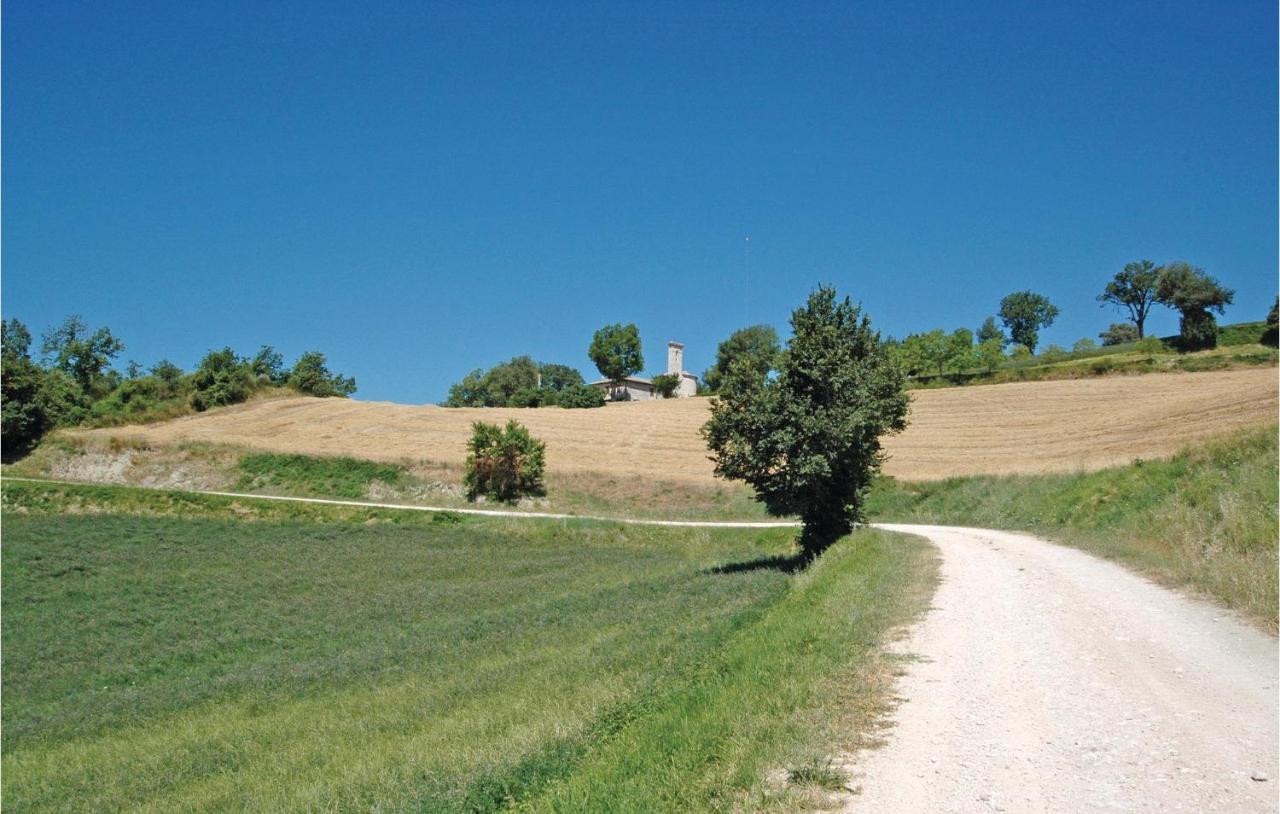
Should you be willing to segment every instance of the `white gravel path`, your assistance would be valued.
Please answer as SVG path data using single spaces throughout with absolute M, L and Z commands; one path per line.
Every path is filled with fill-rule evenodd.
M 849 801 L 847 811 L 866 812 L 1272 812 L 1278 809 L 1278 642 L 1217 607 L 1178 595 L 1116 565 L 1082 552 L 1021 534 L 976 529 L 882 524 L 885 529 L 924 535 L 940 548 L 942 581 L 931 611 L 898 647 L 921 658 L 908 666 L 897 688 L 901 700 L 884 747 L 855 757 L 852 772 L 863 793 Z

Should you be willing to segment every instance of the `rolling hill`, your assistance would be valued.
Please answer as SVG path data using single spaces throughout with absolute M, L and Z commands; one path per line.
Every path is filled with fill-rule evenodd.
M 1280 399 L 1275 367 L 1214 372 L 1103 377 L 1095 379 L 1029 382 L 914 392 L 910 428 L 888 441 L 886 473 L 905 480 L 935 480 L 962 475 L 1035 473 L 1092 470 L 1141 458 L 1167 457 L 1188 444 L 1235 430 L 1275 422 Z M 350 456 L 378 460 L 423 460 L 449 465 L 461 464 L 472 422 L 517 419 L 547 443 L 548 469 L 554 473 L 606 472 L 618 477 L 709 484 L 713 472 L 698 430 L 707 417 L 709 401 L 702 398 L 621 404 L 594 410 L 530 409 L 450 409 L 337 399 L 289 398 L 262 401 L 152 425 L 78 432 L 96 438 L 126 437 L 158 446 L 190 441 L 230 444 L 271 451 Z

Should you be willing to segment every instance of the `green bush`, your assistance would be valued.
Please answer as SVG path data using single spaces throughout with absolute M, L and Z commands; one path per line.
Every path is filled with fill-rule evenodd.
M 1041 352 L 1039 359 L 1046 363 L 1056 363 L 1066 360 L 1069 356 L 1068 352 L 1063 348 L 1055 344 L 1051 344 Z
M 1164 342 L 1160 338 L 1152 336 L 1148 336 L 1134 343 L 1134 350 L 1143 353 L 1160 353 L 1166 350 Z
M 514 502 L 522 497 L 544 495 L 545 491 L 543 480 L 545 464 L 545 444 L 531 436 L 526 428 L 512 419 L 505 427 L 479 422 L 473 424 L 473 435 L 468 444 L 468 455 L 465 466 L 464 482 L 468 499 L 473 500 L 482 495 L 495 500 Z
M 655 391 L 664 398 L 670 398 L 674 396 L 681 380 L 677 374 L 660 374 L 652 378 L 652 385 Z
M 191 406 L 198 411 L 204 411 L 212 407 L 229 405 L 245 401 L 254 391 L 254 380 L 248 363 L 236 355 L 229 346 L 217 351 L 211 351 L 202 359 L 192 377 L 193 392 L 191 398 Z
M 544 405 L 544 401 L 545 395 L 543 391 L 537 388 L 532 388 L 526 387 L 516 391 L 507 399 L 507 406 L 511 407 L 526 408 L 535 408 Z
M 316 351 L 309 351 L 302 354 L 294 365 L 287 379 L 288 386 L 304 394 L 322 397 L 347 397 L 357 389 L 354 378 L 340 375 L 329 371 L 326 365 L 326 358 L 324 354 Z
M 603 407 L 605 403 L 604 392 L 599 388 L 586 385 L 574 385 L 563 389 L 559 392 L 558 401 L 559 406 L 565 408 L 592 408 Z
M 43 371 L 26 357 L 5 352 L 0 370 L 0 380 L 3 392 L 0 401 L 0 432 L 3 438 L 3 460 L 9 461 L 20 457 L 30 450 L 53 425 L 53 418 L 48 414 L 40 397 L 45 378 Z
M 1128 323 L 1114 323 L 1106 330 L 1098 334 L 1104 346 L 1114 346 L 1134 342 L 1139 339 L 1137 328 L 1133 325 Z

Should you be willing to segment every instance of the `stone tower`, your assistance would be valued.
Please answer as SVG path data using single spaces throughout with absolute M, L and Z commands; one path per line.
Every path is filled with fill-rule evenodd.
M 668 341 L 668 350 L 667 373 L 670 374 L 679 375 L 683 370 L 683 344 L 675 341 Z

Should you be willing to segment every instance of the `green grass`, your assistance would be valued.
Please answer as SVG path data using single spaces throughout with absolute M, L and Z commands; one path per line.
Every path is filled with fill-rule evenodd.
M 241 474 L 233 489 L 238 491 L 280 492 L 293 495 L 354 499 L 364 498 L 370 485 L 378 482 L 392 487 L 408 474 L 403 466 L 345 457 L 323 457 L 295 454 L 250 453 L 242 456 L 236 466 Z
M 955 478 L 935 483 L 901 484 L 882 478 L 871 495 L 869 513 L 873 520 L 937 523 L 1029 530 L 1119 561 L 1170 585 L 1206 594 L 1273 631 L 1277 628 L 1277 429 L 1273 427 L 1240 432 L 1185 451 L 1170 460 L 1147 461 L 1087 474 Z
M 462 495 L 462 467 L 422 461 L 382 463 L 360 459 L 289 454 L 263 453 L 232 445 L 203 443 L 151 444 L 136 438 L 114 436 L 104 441 L 54 432 L 23 460 L 1 467 L 6 476 L 94 481 L 107 472 L 130 483 L 180 482 L 201 489 L 292 496 L 335 498 L 454 508 L 475 507 Z M 747 485 L 731 482 L 707 484 L 613 475 L 607 472 L 548 473 L 547 496 L 501 507 L 505 509 L 602 516 L 626 516 L 639 518 L 717 520 L 768 519 L 768 515 Z
M 486 811 L 519 804 L 544 810 L 714 810 L 745 800 L 793 808 L 824 759 L 866 728 L 889 694 L 878 649 L 888 628 L 920 612 L 932 589 L 933 561 L 928 548 L 912 539 L 863 531 L 842 542 L 805 574 L 793 576 L 771 567 L 791 549 L 791 532 L 644 528 L 585 522 L 537 522 L 258 501 L 124 488 L 6 482 L 3 487 L 3 791 L 6 810 L 281 810 Z M 762 779 L 777 767 L 798 778 L 786 788 L 769 787 Z

